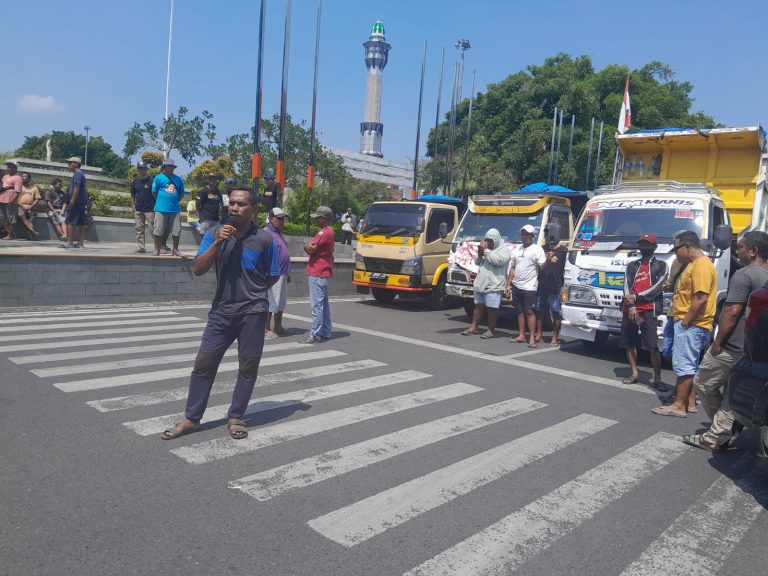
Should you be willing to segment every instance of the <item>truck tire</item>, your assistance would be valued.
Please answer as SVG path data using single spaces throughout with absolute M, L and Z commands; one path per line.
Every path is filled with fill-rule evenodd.
M 450 305 L 451 300 L 446 291 L 446 276 L 444 272 L 440 277 L 440 278 L 437 284 L 433 287 L 429 297 L 430 308 L 433 310 L 446 310 Z
M 604 347 L 607 341 L 610 334 L 607 332 L 601 331 L 597 331 L 595 335 L 595 341 L 582 340 L 582 344 L 586 347 L 591 350 L 596 350 Z
M 379 304 L 386 304 L 391 303 L 394 299 L 396 295 L 395 291 L 378 288 L 371 288 L 371 291 L 374 298 Z

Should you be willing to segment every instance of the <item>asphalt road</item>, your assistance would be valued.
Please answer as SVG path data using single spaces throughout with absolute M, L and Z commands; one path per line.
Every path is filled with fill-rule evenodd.
M 496 340 L 460 336 L 467 323 L 461 309 L 433 312 L 417 301 L 386 306 L 365 300 L 333 302 L 334 338 L 320 345 L 297 345 L 308 328 L 309 304 L 291 303 L 287 311 L 288 336 L 268 342 L 248 418 L 248 440 L 230 440 L 222 419 L 237 372 L 236 355 L 225 357 L 202 431 L 173 441 L 161 441 L 159 432 L 183 412 L 187 381 L 208 307 L 137 306 L 0 315 L 0 434 L 3 440 L 0 473 L 0 575 L 230 574 L 280 576 L 502 575 L 646 575 L 764 574 L 768 561 L 765 539 L 768 529 L 768 466 L 753 457 L 755 439 L 748 433 L 739 439 L 739 451 L 717 456 L 682 444 L 679 436 L 702 428 L 702 413 L 683 419 L 657 417 L 649 411 L 660 402 L 650 387 L 618 383 L 628 372 L 614 340 L 596 353 L 573 341 L 556 350 L 509 343 L 512 318 L 504 318 Z

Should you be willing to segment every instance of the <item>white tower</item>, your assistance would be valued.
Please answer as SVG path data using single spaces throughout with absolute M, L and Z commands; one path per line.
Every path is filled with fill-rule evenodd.
M 387 64 L 389 51 L 391 47 L 385 40 L 383 23 L 378 18 L 373 26 L 369 40 L 363 44 L 365 51 L 365 62 L 368 70 L 364 121 L 360 125 L 361 134 L 360 151 L 363 154 L 382 157 L 381 146 L 381 140 L 383 132 L 383 125 L 381 121 L 381 103 L 383 70 Z

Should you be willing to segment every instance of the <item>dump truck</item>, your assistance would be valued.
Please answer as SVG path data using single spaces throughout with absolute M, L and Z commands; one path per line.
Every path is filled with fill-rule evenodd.
M 467 315 L 471 316 L 474 306 L 474 296 L 473 283 L 479 268 L 475 262 L 478 246 L 488 229 L 495 228 L 499 231 L 510 252 L 520 243 L 520 228 L 529 223 L 535 230 L 534 242 L 543 245 L 548 241 L 548 234 L 557 233 L 557 240 L 570 238 L 576 216 L 588 198 L 585 193 L 558 186 L 549 186 L 543 183 L 535 183 L 512 193 L 493 195 L 476 195 L 469 198 L 467 209 L 453 238 L 448 259 L 448 279 L 446 290 L 449 296 L 461 298 Z M 504 298 L 501 305 L 510 306 L 511 300 Z
M 425 297 L 433 309 L 443 309 L 449 306 L 451 300 L 446 291 L 446 261 L 451 242 L 467 204 L 460 199 L 439 195 L 427 195 L 413 200 L 376 202 L 372 204 L 361 221 L 355 255 L 355 269 L 353 273 L 353 283 L 360 293 L 371 293 L 378 303 L 391 302 L 396 296 Z
M 616 184 L 598 188 L 583 211 L 570 242 L 565 274 L 562 335 L 598 345 L 604 343 L 610 334 L 619 334 L 621 325 L 624 273 L 628 261 L 639 257 L 637 242 L 641 234 L 652 233 L 658 237 L 657 257 L 670 264 L 674 259 L 673 238 L 680 230 L 692 230 L 700 236 L 703 247 L 716 266 L 718 282 L 718 304 L 724 299 L 731 273 L 731 248 L 738 234 L 748 230 L 765 230 L 768 211 L 768 196 L 766 188 L 766 168 L 768 164 L 765 131 L 758 126 L 745 128 L 726 128 L 706 130 L 676 129 L 647 130 L 617 136 L 621 162 L 617 166 Z M 673 294 L 664 294 L 664 312 L 668 309 Z M 666 315 L 659 322 L 659 334 L 663 332 Z

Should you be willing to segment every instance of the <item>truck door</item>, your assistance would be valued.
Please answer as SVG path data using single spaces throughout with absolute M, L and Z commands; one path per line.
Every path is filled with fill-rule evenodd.
M 727 291 L 730 274 L 731 257 L 732 255 L 730 251 L 725 251 L 714 263 L 717 272 L 718 292 L 718 296 L 724 296 Z M 714 235 L 714 231 L 718 225 L 724 224 L 728 224 L 728 215 L 723 206 L 714 202 L 713 201 L 710 216 L 710 224 L 708 232 L 709 239 L 713 239 Z
M 425 235 L 425 245 L 423 259 L 423 280 L 425 284 L 431 284 L 436 268 L 446 261 L 447 255 L 457 222 L 457 211 L 452 208 L 434 208 L 429 212 Z M 440 224 L 445 222 L 447 226 L 448 234 L 444 242 L 439 234 Z

